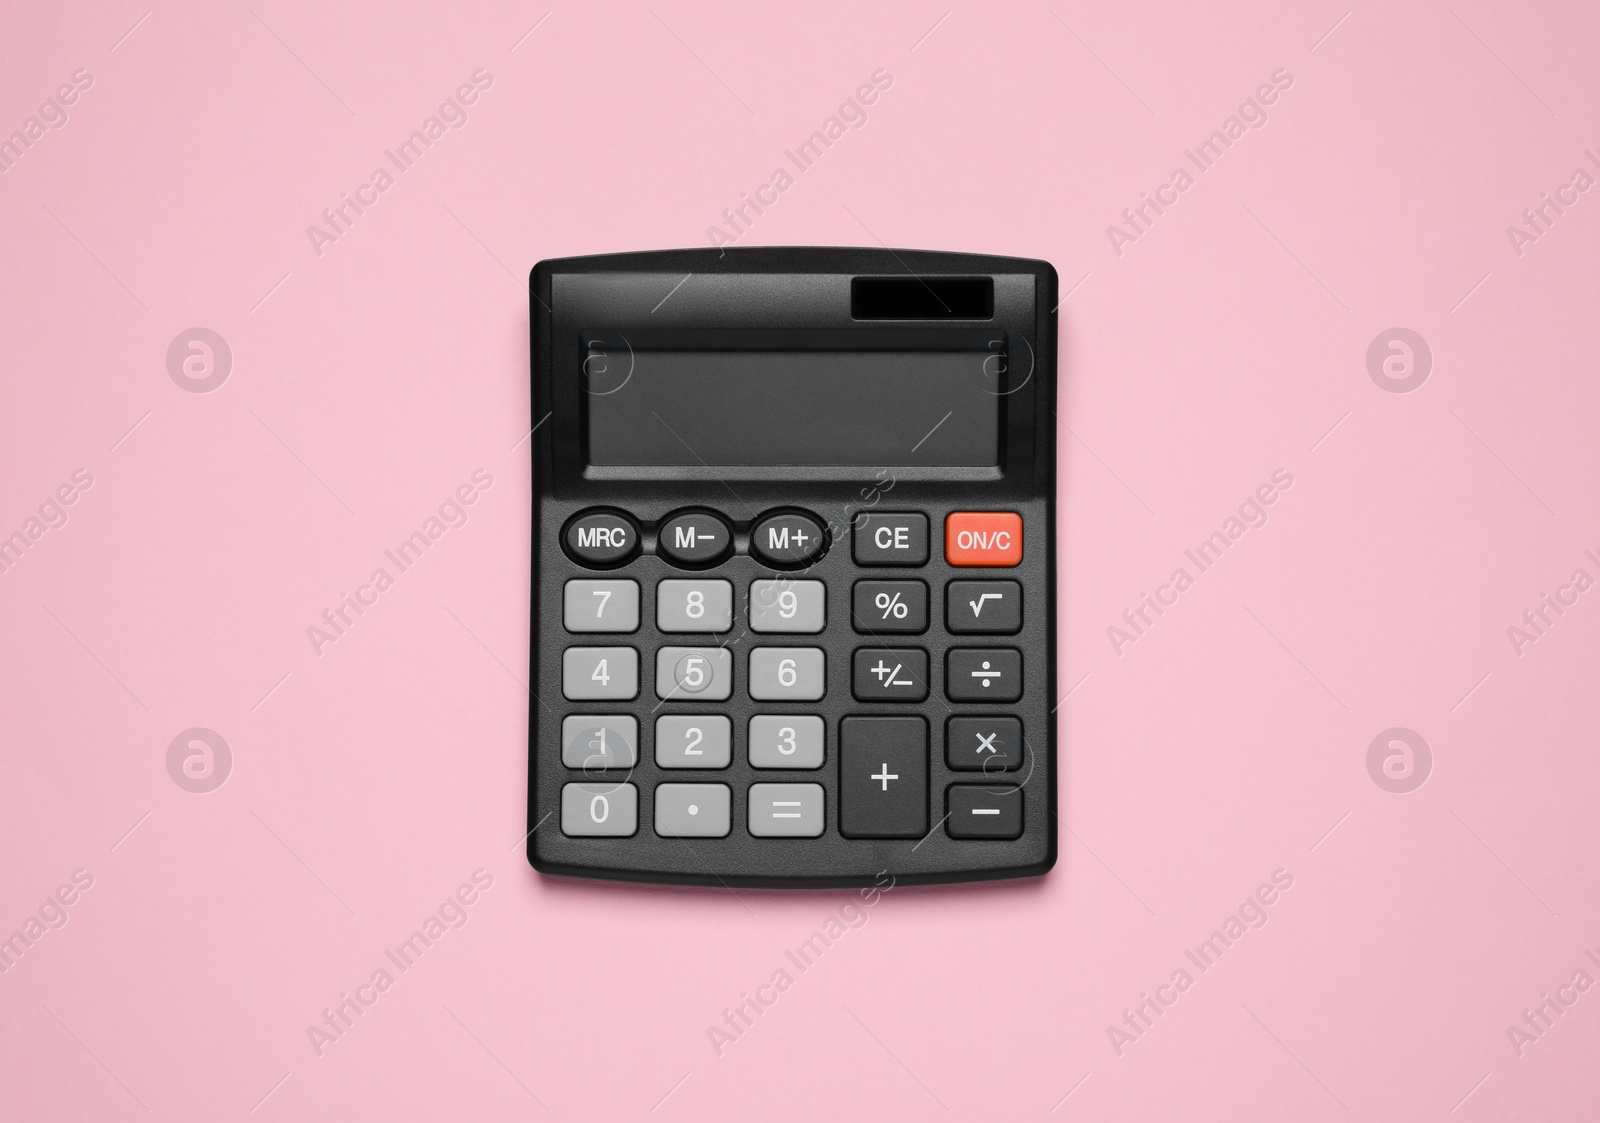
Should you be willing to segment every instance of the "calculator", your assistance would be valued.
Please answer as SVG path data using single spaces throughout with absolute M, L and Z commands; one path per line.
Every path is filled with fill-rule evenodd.
M 1055 507 L 1056 271 L 1042 260 L 880 248 L 724 248 L 547 259 L 530 277 L 533 472 L 528 861 L 544 874 L 682 884 L 792 888 L 969 881 L 1043 875 L 1056 857 Z

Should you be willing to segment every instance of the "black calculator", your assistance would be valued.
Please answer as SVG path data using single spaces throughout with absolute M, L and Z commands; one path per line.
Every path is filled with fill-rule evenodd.
M 1056 860 L 1055 431 L 1057 273 L 1045 261 L 936 252 L 839 248 L 730 248 L 617 254 L 541 261 L 530 275 L 533 482 L 528 860 L 545 874 L 671 883 L 782 888 L 926 883 L 1043 875 Z

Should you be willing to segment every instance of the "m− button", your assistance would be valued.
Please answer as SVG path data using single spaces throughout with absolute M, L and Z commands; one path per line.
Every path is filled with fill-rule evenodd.
M 568 522 L 562 536 L 567 553 L 577 562 L 591 568 L 610 568 L 624 563 L 636 552 L 640 539 L 638 525 L 629 517 L 619 512 L 596 510 L 581 513 Z
M 657 532 L 656 552 L 674 565 L 687 568 L 705 567 L 715 564 L 728 552 L 732 544 L 732 532 L 727 523 L 720 517 L 708 511 L 691 511 L 678 514 L 662 523 Z

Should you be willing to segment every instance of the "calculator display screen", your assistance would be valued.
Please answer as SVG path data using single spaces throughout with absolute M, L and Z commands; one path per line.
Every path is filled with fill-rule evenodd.
M 801 351 L 795 352 L 638 350 L 589 356 L 585 401 L 588 460 L 593 465 L 660 466 L 997 466 L 1004 357 L 990 351 Z

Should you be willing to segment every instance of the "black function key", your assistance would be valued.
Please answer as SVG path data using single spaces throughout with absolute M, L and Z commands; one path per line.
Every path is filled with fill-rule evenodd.
M 929 692 L 928 680 L 929 660 L 926 650 L 909 648 L 859 648 L 854 652 L 852 672 L 852 693 L 857 700 L 867 702 L 918 702 L 926 699 Z
M 638 549 L 640 538 L 639 528 L 632 518 L 619 512 L 606 510 L 592 510 L 579 514 L 569 521 L 563 533 L 563 540 L 567 553 L 578 563 L 591 568 L 609 568 L 625 563 Z
M 947 584 L 946 620 L 948 631 L 957 634 L 986 634 L 1009 635 L 1020 631 L 1022 624 L 1022 593 L 1020 583 L 1011 580 L 995 581 L 955 580 Z
M 946 761 L 951 769 L 963 771 L 1002 772 L 1021 768 L 1023 763 L 1022 724 L 1015 716 L 962 716 L 949 719 L 946 730 Z
M 787 512 L 768 515 L 757 522 L 751 532 L 751 552 L 758 560 L 773 568 L 800 568 L 820 558 L 826 546 L 823 526 L 814 516 L 793 512 Z
M 1021 788 L 980 785 L 952 785 L 947 790 L 947 811 L 946 828 L 949 835 L 957 839 L 1015 839 L 1021 837 L 1023 821 Z
M 876 566 L 922 566 L 928 561 L 929 533 L 927 516 L 920 513 L 875 513 L 859 513 L 854 519 L 853 555 L 857 564 Z
M 714 565 L 728 553 L 732 543 L 732 530 L 721 517 L 709 511 L 688 511 L 676 514 L 662 523 L 658 529 L 656 552 L 674 565 L 685 568 L 696 568 Z
M 862 580 L 855 583 L 852 596 L 852 621 L 855 632 L 863 634 L 921 634 L 928 629 L 928 587 L 921 580 Z
M 946 670 L 946 694 L 951 701 L 966 702 L 1014 702 L 1022 696 L 1022 653 L 1014 649 L 957 649 L 947 651 Z
M 928 832 L 928 727 L 921 716 L 900 717 L 850 716 L 840 722 L 840 833 L 849 838 L 920 838 Z

